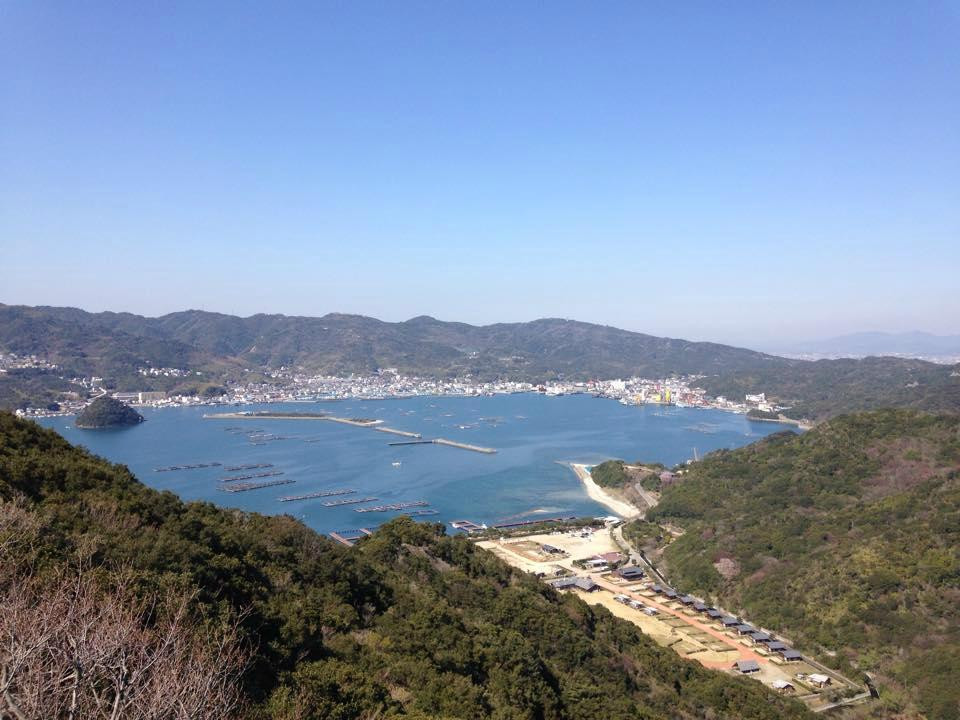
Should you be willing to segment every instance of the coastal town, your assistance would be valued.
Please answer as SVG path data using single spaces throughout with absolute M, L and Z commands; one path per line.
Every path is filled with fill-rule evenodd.
M 108 395 L 128 404 L 156 408 L 194 406 L 243 405 L 299 402 L 320 402 L 340 400 L 377 400 L 423 396 L 469 397 L 521 393 L 541 393 L 547 396 L 586 394 L 615 400 L 625 405 L 654 405 L 697 408 L 711 408 L 740 413 L 755 411 L 777 415 L 782 408 L 767 400 L 764 394 L 747 394 L 743 400 L 709 396 L 695 384 L 703 375 L 675 376 L 655 379 L 639 378 L 579 381 L 557 380 L 535 383 L 507 379 L 485 382 L 471 378 L 439 379 L 402 375 L 394 368 L 386 368 L 369 375 L 335 376 L 309 373 L 301 369 L 283 367 L 273 370 L 247 371 L 255 380 L 221 383 L 207 382 L 203 372 L 191 369 L 139 367 L 136 375 L 143 379 L 143 389 L 129 386 L 122 390 L 110 387 L 102 377 L 63 377 L 77 389 L 63 394 L 59 401 L 44 407 L 24 407 L 16 411 L 19 416 L 39 417 L 75 414 L 97 397 Z M 56 365 L 36 356 L 21 357 L 4 353 L 0 358 L 0 373 L 27 368 L 57 370 Z M 203 390 L 192 388 L 190 392 L 174 392 L 152 389 L 156 378 L 183 380 L 192 378 Z

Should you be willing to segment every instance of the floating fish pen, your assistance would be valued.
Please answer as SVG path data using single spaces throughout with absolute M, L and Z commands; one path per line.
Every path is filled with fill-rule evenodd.
M 345 490 L 329 490 L 319 491 L 293 496 L 284 496 L 279 498 L 279 502 L 287 502 L 303 500 L 324 497 L 353 494 L 356 490 L 349 489 Z
M 243 475 L 229 476 L 222 477 L 219 481 L 222 483 L 229 483 L 242 480 L 252 480 L 262 478 L 284 475 L 284 471 L 271 471 L 269 472 Z
M 242 482 L 223 486 L 217 489 L 223 491 L 232 493 L 249 491 L 269 487 L 295 483 L 295 480 L 289 479 L 279 479 L 260 482 Z
M 484 527 L 469 520 L 457 520 L 450 523 L 453 528 L 459 530 L 469 533 L 478 532 L 484 530 Z
M 154 469 L 154 472 L 166 472 L 188 470 L 208 468 L 221 466 L 221 463 L 217 462 L 213 462 L 211 463 L 205 463 L 163 467 Z
M 374 512 L 385 512 L 402 510 L 413 507 L 422 507 L 430 504 L 425 501 L 410 501 L 360 508 L 356 508 L 355 512 L 361 513 Z
M 267 468 L 273 467 L 273 463 L 260 463 L 258 464 L 251 464 L 228 466 L 224 467 L 224 470 L 228 472 L 232 472 L 256 469 Z
M 347 546 L 352 546 L 358 540 L 364 537 L 372 534 L 372 530 L 367 528 L 361 528 L 357 530 L 343 530 L 330 532 L 329 536 L 333 539 Z
M 414 510 L 406 514 L 412 517 L 429 516 L 438 515 L 440 511 L 433 509 L 428 509 Z
M 496 524 L 492 526 L 497 529 L 505 529 L 543 524 L 545 523 L 560 522 L 576 519 L 576 516 L 567 516 L 563 517 L 548 518 L 517 522 Z
M 325 507 L 334 507 L 355 504 L 379 500 L 377 497 L 365 497 L 367 498 L 339 500 L 323 502 L 322 505 Z

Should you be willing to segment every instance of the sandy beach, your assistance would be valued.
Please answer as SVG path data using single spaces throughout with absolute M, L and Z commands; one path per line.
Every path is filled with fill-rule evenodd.
M 615 497 L 606 491 L 594 482 L 585 464 L 570 463 L 570 466 L 578 476 L 585 487 L 589 497 L 624 518 L 629 518 L 642 514 L 641 509 L 621 499 Z

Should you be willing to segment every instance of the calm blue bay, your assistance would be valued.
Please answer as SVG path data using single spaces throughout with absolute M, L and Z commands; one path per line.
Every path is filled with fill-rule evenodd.
M 321 504 L 325 498 L 281 504 L 278 497 L 346 487 L 379 499 L 375 504 L 425 500 L 440 514 L 422 519 L 445 522 L 462 518 L 488 524 L 562 515 L 606 515 L 610 512 L 590 499 L 572 471 L 557 461 L 594 463 L 611 458 L 660 462 L 669 466 L 718 448 L 742 446 L 788 426 L 748 421 L 744 416 L 713 410 L 624 406 L 614 401 L 582 395 L 551 397 L 531 394 L 471 398 L 429 397 L 375 401 L 349 401 L 224 408 L 178 408 L 142 411 L 148 422 L 123 430 L 78 430 L 69 417 L 43 419 L 41 423 L 109 460 L 127 465 L 140 480 L 155 488 L 174 492 L 186 500 L 207 500 L 223 506 L 267 513 L 290 513 L 320 532 L 375 526 L 399 513 L 356 513 L 353 505 L 329 509 Z M 204 419 L 203 415 L 225 410 L 327 412 L 337 416 L 379 418 L 389 427 L 498 449 L 497 455 L 487 455 L 433 444 L 392 447 L 387 443 L 405 439 L 369 429 L 313 420 Z M 230 465 L 272 463 L 292 484 L 232 494 L 220 491 L 218 479 L 228 474 L 220 467 L 173 472 L 154 472 L 157 467 L 214 462 Z M 226 428 L 256 429 L 286 438 L 258 444 Z

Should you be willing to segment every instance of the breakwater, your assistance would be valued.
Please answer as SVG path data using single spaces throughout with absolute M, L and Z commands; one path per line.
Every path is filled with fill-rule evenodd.
M 400 430 L 383 425 L 383 420 L 368 418 L 344 418 L 322 413 L 280 412 L 254 412 L 204 414 L 203 419 L 241 419 L 256 420 L 271 419 L 300 420 L 323 420 L 357 427 L 370 428 L 380 432 L 411 438 L 409 442 L 396 442 L 387 444 L 394 446 L 406 444 L 433 444 L 462 449 L 485 454 L 496 454 L 497 449 L 469 444 L 443 438 L 422 439 L 422 433 Z M 281 436 L 252 436 L 252 444 L 261 444 L 260 440 L 288 439 Z M 314 443 L 315 439 L 310 439 L 306 441 Z
M 399 430 L 383 426 L 379 426 L 374 428 L 376 431 L 398 435 L 418 439 L 419 439 L 423 436 L 419 433 Z
M 479 446 L 450 440 L 443 438 L 435 438 L 432 443 L 436 444 L 463 449 L 485 454 L 496 454 L 497 450 L 493 448 Z

